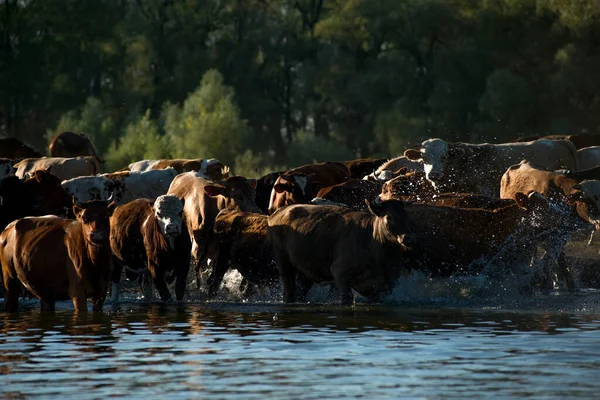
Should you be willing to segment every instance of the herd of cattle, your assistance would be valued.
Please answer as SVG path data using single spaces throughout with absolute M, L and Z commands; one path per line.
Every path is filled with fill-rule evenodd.
M 229 175 L 229 168 L 216 159 L 142 160 L 113 173 L 99 173 L 102 162 L 85 136 L 67 132 L 56 136 L 50 146 L 51 157 L 44 157 L 14 139 L 0 139 L 0 239 L 0 256 L 6 311 L 17 311 L 20 296 L 28 292 L 40 299 L 42 309 L 53 310 L 57 300 L 72 299 L 75 310 L 87 311 L 88 298 L 94 311 L 101 310 L 108 294 L 117 302 L 122 274 L 133 280 L 148 275 L 163 301 L 171 299 L 170 286 L 173 282 L 176 300 L 184 299 L 191 264 L 194 268 L 197 286 L 214 297 L 228 269 L 238 269 L 248 290 L 282 282 L 285 302 L 303 301 L 312 284 L 336 283 L 342 304 L 352 303 L 354 291 L 375 301 L 390 291 L 399 277 L 414 269 L 435 277 L 478 274 L 494 265 L 496 273 L 531 274 L 535 285 L 544 291 L 557 286 L 575 290 L 573 276 L 562 249 L 573 232 L 600 227 L 600 145 L 600 135 L 553 136 L 500 144 L 453 143 L 433 138 L 393 159 L 366 159 L 308 164 L 285 171 L 274 172 L 257 179 Z M 144 285 L 145 295 L 150 295 L 153 287 Z M 210 277 L 199 279 L 206 270 Z

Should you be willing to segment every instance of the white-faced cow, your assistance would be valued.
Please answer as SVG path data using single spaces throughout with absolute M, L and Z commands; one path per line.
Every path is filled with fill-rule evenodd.
M 571 142 L 562 140 L 541 140 L 522 143 L 486 144 L 450 143 L 440 139 L 429 139 L 422 143 L 420 150 L 406 150 L 405 155 L 410 159 L 422 159 L 427 179 L 431 181 L 439 192 L 453 192 L 476 193 L 498 197 L 500 186 L 500 179 L 508 167 L 525 159 L 550 170 L 563 169 L 579 170 L 576 150 Z
M 134 279 L 147 270 L 163 301 L 169 300 L 171 296 L 166 281 L 172 274 L 176 279 L 176 299 L 181 301 L 185 293 L 186 281 L 189 269 L 189 259 L 190 253 L 189 238 L 184 237 L 180 239 L 182 232 L 182 220 L 183 202 L 173 195 L 161 195 L 154 201 L 150 199 L 138 199 L 117 207 L 111 218 L 110 242 L 115 266 L 112 281 L 111 299 L 116 302 L 119 292 L 119 284 L 124 267 L 129 278 Z

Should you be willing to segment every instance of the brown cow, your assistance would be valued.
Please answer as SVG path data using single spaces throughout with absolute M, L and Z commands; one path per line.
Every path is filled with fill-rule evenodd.
M 393 200 L 380 203 L 374 202 L 369 204 L 369 212 L 356 212 L 343 207 L 310 205 L 293 205 L 276 211 L 268 220 L 268 236 L 273 246 L 276 263 L 284 286 L 284 298 L 286 302 L 296 302 L 296 277 L 299 271 L 314 283 L 326 283 L 334 281 L 339 290 L 342 304 L 350 304 L 352 300 L 351 288 L 366 297 L 376 298 L 391 288 L 402 269 L 403 255 L 408 247 L 404 244 L 408 230 L 406 224 L 408 218 L 402 202 Z
M 361 159 L 351 160 L 342 162 L 349 170 L 351 179 L 362 179 L 367 175 L 372 173 L 383 164 L 388 160 L 384 158 L 363 158 Z
M 539 243 L 549 241 L 553 243 L 559 237 L 564 241 L 580 224 L 580 220 L 571 208 L 551 203 L 539 193 L 532 192 L 528 195 L 517 193 L 515 203 L 506 207 L 489 210 L 469 208 L 460 208 L 422 204 L 410 204 L 405 206 L 408 216 L 412 222 L 411 229 L 414 235 L 415 245 L 411 254 L 415 254 L 413 268 L 426 270 L 433 276 L 449 276 L 454 274 L 477 273 L 481 270 L 469 270 L 470 264 L 481 259 L 488 261 L 501 250 L 513 257 L 508 266 L 512 266 L 519 261 L 530 262 Z M 563 278 L 568 279 L 568 271 L 561 271 Z
M 216 217 L 220 210 L 227 208 L 243 211 L 261 213 L 254 201 L 256 180 L 249 180 L 240 176 L 234 176 L 217 182 L 204 179 L 202 174 L 197 172 L 186 172 L 177 176 L 171 184 L 168 193 L 177 196 L 180 200 L 184 201 L 183 220 L 192 243 L 191 254 L 196 265 L 197 286 L 200 287 L 200 267 L 206 257 L 213 258 L 212 249 L 207 249 L 207 242 Z
M 265 286 L 275 284 L 280 278 L 274 262 L 272 247 L 267 238 L 267 216 L 265 215 L 225 209 L 218 213 L 214 224 L 213 235 L 216 256 L 212 267 L 212 271 L 207 281 L 209 296 L 214 296 L 219 288 L 225 274 L 230 268 L 237 269 L 247 283 L 259 286 Z M 250 294 L 247 289 L 245 295 Z
M 176 300 L 182 300 L 185 290 L 187 276 L 189 269 L 190 246 L 186 231 L 183 238 L 179 238 L 182 232 L 182 220 L 183 202 L 173 195 L 161 195 L 154 201 L 150 199 L 138 199 L 117 207 L 111 218 L 110 243 L 113 254 L 114 268 L 112 281 L 111 300 L 117 301 L 119 292 L 119 284 L 123 267 L 126 267 L 129 279 L 136 279 L 138 274 L 148 271 L 158 291 L 162 301 L 168 301 L 171 296 L 165 280 L 165 273 L 175 274 L 176 282 Z
M 54 136 L 49 145 L 49 153 L 51 157 L 56 157 L 71 158 L 81 156 L 88 156 L 97 158 L 100 163 L 104 163 L 99 158 L 90 140 L 84 133 L 63 132 Z
M 18 299 L 23 286 L 40 299 L 42 310 L 54 310 L 56 301 L 72 299 L 76 311 L 87 312 L 86 299 L 91 296 L 93 311 L 101 311 L 106 296 L 111 270 L 109 234 L 109 218 L 116 205 L 107 201 L 74 204 L 73 211 L 77 220 L 72 220 L 53 216 L 35 217 L 28 217 L 12 222 L 0 235 L 0 260 L 2 267 L 4 285 L 6 290 L 5 305 L 6 311 L 18 311 Z
M 324 199 L 336 203 L 343 204 L 348 207 L 355 210 L 367 210 L 366 200 L 373 201 L 381 192 L 382 183 L 356 179 L 351 179 L 351 180 L 332 186 L 321 189 L 317 194 L 316 198 Z
M 224 165 L 223 163 L 215 159 L 160 159 L 158 160 L 145 160 L 139 161 L 129 164 L 128 170 L 133 171 L 138 171 L 161 170 L 171 167 L 175 169 L 178 174 L 193 171 L 201 173 L 206 179 L 217 180 L 223 179 L 229 177 L 229 167 Z
M 392 199 L 404 199 L 402 200 L 415 199 L 419 200 L 431 198 L 437 193 L 432 183 L 427 180 L 424 172 L 409 172 L 405 174 L 400 174 L 396 177 L 384 183 L 381 190 L 381 200 Z
M 15 138 L 4 138 L 0 140 L 0 157 L 5 158 L 12 159 L 35 158 L 39 158 L 43 156 L 42 154 L 34 150 L 23 143 L 19 140 Z
M 4 229 L 8 223 L 16 219 L 28 216 L 38 216 L 51 214 L 59 216 L 64 216 L 66 210 L 72 208 L 72 201 L 63 188 L 59 179 L 46 171 L 38 170 L 33 173 L 32 177 L 22 180 L 15 176 L 9 177 L 0 182 L 0 229 Z
M 350 179 L 350 173 L 347 167 L 343 163 L 335 162 L 324 162 L 322 163 L 310 164 L 301 166 L 287 171 L 278 177 L 272 189 L 269 205 L 269 214 L 282 207 L 293 204 L 302 203 L 309 203 L 317 194 L 321 188 L 335 185 L 346 181 Z
M 422 160 L 418 159 L 413 161 L 405 156 L 401 156 L 389 160 L 381 165 L 372 173 L 363 177 L 362 179 L 379 182 L 386 182 L 401 174 L 404 174 L 408 172 L 424 172 L 424 168 Z

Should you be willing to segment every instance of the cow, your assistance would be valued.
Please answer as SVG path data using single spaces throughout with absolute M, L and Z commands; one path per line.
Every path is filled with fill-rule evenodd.
M 260 177 L 256 181 L 256 196 L 255 200 L 256 204 L 263 213 L 267 215 L 270 200 L 271 192 L 275 183 L 280 175 L 286 171 L 275 171 L 277 172 L 272 172 Z
M 580 171 L 581 170 L 587 170 L 596 167 L 600 167 L 600 146 L 590 146 L 592 147 L 587 147 L 577 150 Z
M 424 168 L 423 163 L 420 159 L 414 160 L 409 159 L 405 156 L 400 156 L 387 161 L 372 173 L 363 177 L 362 179 L 379 182 L 385 182 L 407 172 L 424 172 Z
M 296 301 L 296 278 L 299 272 L 315 283 L 335 282 L 340 292 L 340 300 L 342 304 L 352 304 L 352 288 L 365 297 L 376 298 L 391 289 L 402 270 L 403 256 L 409 247 L 406 242 L 411 243 L 409 230 L 406 225 L 408 219 L 403 203 L 396 200 L 382 202 L 371 201 L 368 206 L 369 212 L 354 211 L 343 207 L 298 204 L 279 209 L 268 218 L 268 237 L 273 246 L 275 260 L 284 288 L 284 299 L 287 303 Z
M 132 201 L 138 198 L 148 198 L 154 200 L 159 196 L 167 192 L 171 183 L 177 174 L 176 170 L 172 168 L 168 168 L 161 170 L 153 170 L 141 172 L 133 172 L 125 171 L 86 177 L 79 177 L 63 181 L 62 186 L 70 195 L 74 196 L 80 201 L 85 201 L 106 199 L 110 195 L 114 195 L 114 201 L 119 205 Z
M 110 221 L 110 244 L 113 255 L 114 270 L 112 277 L 111 301 L 118 301 L 119 285 L 123 268 L 125 266 L 128 277 L 134 279 L 147 270 L 163 302 L 171 299 L 171 294 L 167 288 L 166 274 L 174 274 L 176 281 L 176 300 L 182 300 L 185 292 L 186 282 L 189 269 L 189 259 L 190 253 L 189 238 L 184 237 L 180 239 L 182 232 L 182 222 L 183 202 L 173 195 L 161 195 L 155 200 L 141 198 L 116 207 Z
M 574 145 L 577 150 L 592 146 L 600 146 L 600 134 L 574 134 L 570 135 L 557 135 L 537 136 L 533 136 L 518 138 L 512 141 L 510 141 L 514 143 L 519 142 L 527 142 L 537 140 L 568 140 Z
M 42 311 L 54 311 L 56 301 L 72 299 L 76 312 L 87 312 L 87 298 L 91 297 L 93 311 L 101 311 L 107 292 L 111 271 L 109 235 L 109 218 L 116 205 L 109 201 L 92 202 L 80 204 L 75 201 L 73 206 L 74 220 L 54 216 L 26 217 L 12 222 L 0 235 L 0 259 L 5 290 L 5 311 L 18 312 L 18 300 L 23 287 L 40 299 Z
M 39 158 L 44 156 L 30 147 L 26 145 L 19 140 L 15 138 L 4 138 L 0 140 L 0 157 L 5 158 L 12 159 L 35 158 Z
M 54 136 L 49 145 L 49 153 L 51 157 L 56 157 L 71 158 L 81 156 L 89 156 L 95 158 L 101 163 L 105 162 L 99 158 L 89 138 L 84 133 L 76 133 L 66 131 L 68 132 L 62 132 Z
M 574 170 L 579 170 L 576 149 L 570 141 L 561 141 L 542 140 L 520 143 L 488 144 L 450 143 L 437 138 L 427 140 L 422 143 L 420 150 L 409 149 L 404 153 L 407 157 L 414 160 L 422 159 L 427 179 L 432 182 L 439 192 L 454 192 L 475 193 L 498 197 L 500 179 L 508 167 L 519 162 L 524 159 L 551 170 L 564 168 Z
M 384 183 L 381 188 L 381 199 L 384 200 L 388 199 L 409 200 L 417 199 L 418 200 L 432 198 L 437 192 L 431 182 L 427 180 L 424 172 L 415 171 L 399 175 Z
M 5 178 L 10 176 L 14 176 L 15 175 L 15 171 L 13 166 L 15 162 L 12 159 L 0 158 L 0 181 Z
M 4 229 L 11 221 L 28 216 L 38 216 L 52 214 L 59 216 L 67 216 L 66 210 L 72 208 L 72 200 L 60 185 L 60 180 L 48 172 L 43 170 L 39 170 L 34 172 L 30 178 L 24 179 L 20 179 L 15 176 L 8 177 L 0 182 L 0 229 Z
M 212 181 L 205 179 L 203 174 L 196 172 L 187 172 L 178 175 L 171 184 L 167 194 L 174 195 L 184 202 L 183 220 L 191 241 L 191 253 L 196 267 L 197 287 L 200 288 L 200 268 L 206 258 L 214 258 L 214 249 L 206 247 L 216 217 L 220 210 L 227 208 L 248 212 L 261 213 L 255 203 L 255 189 L 256 181 L 239 176 L 233 176 L 221 181 Z
M 129 164 L 128 170 L 142 172 L 144 171 L 165 169 L 171 167 L 179 173 L 194 171 L 203 174 L 207 179 L 216 180 L 227 178 L 229 175 L 229 168 L 217 159 L 160 159 L 158 160 L 145 160 L 139 161 Z
M 513 257 L 505 267 L 512 267 L 518 260 L 528 262 L 532 259 L 539 244 L 558 245 L 552 251 L 561 250 L 568 236 L 581 226 L 580 219 L 572 209 L 562 203 L 554 204 L 537 192 L 532 192 L 527 195 L 518 193 L 514 202 L 508 206 L 492 209 L 462 208 L 415 203 L 405 205 L 406 212 L 411 222 L 410 229 L 414 237 L 414 245 L 407 257 L 412 260 L 411 267 L 425 271 L 434 277 L 480 273 L 482 269 L 473 269 L 472 265 L 483 259 L 487 262 L 501 252 Z M 569 280 L 569 271 L 559 271 L 561 279 Z
M 14 165 L 16 169 L 15 175 L 21 178 L 37 170 L 47 170 L 62 180 L 70 179 L 81 176 L 88 176 L 95 175 L 99 172 L 100 166 L 96 157 L 54 158 L 42 157 L 38 159 L 28 158 L 20 161 Z
M 271 192 L 268 211 L 270 215 L 277 209 L 287 205 L 301 203 L 307 203 L 317 195 L 318 191 L 322 188 L 344 182 L 350 179 L 350 173 L 347 167 L 343 163 L 335 162 L 325 162 L 305 165 L 287 171 L 279 176 L 276 181 Z
M 378 168 L 388 160 L 384 158 L 364 158 L 360 159 L 345 161 L 341 162 L 346 166 L 350 173 L 350 179 L 361 179 L 367 175 L 374 172 Z
M 274 262 L 272 247 L 267 238 L 267 215 L 251 213 L 234 210 L 224 209 L 216 217 L 212 233 L 215 246 L 215 259 L 212 267 L 212 271 L 207 281 L 209 296 L 214 296 L 219 288 L 225 274 L 230 269 L 236 269 L 242 276 L 246 285 L 245 296 L 249 295 L 252 285 L 261 287 L 274 285 L 280 278 Z
M 320 189 L 316 197 L 336 203 L 340 203 L 358 211 L 367 209 L 365 200 L 374 200 L 381 192 L 382 183 L 356 179 L 352 179 L 345 182 L 332 186 Z

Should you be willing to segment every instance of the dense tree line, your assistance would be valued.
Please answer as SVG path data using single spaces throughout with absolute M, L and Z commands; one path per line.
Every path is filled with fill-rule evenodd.
M 596 0 L 244 0 L 4 0 L 0 2 L 0 135 L 17 137 L 42 150 L 57 131 L 70 130 L 86 132 L 112 169 L 144 157 L 215 157 L 237 167 L 237 171 L 255 175 L 267 168 L 321 160 L 373 155 L 396 156 L 410 143 L 434 136 L 452 140 L 498 142 L 525 135 L 596 132 L 600 121 L 599 104 L 600 6 Z

